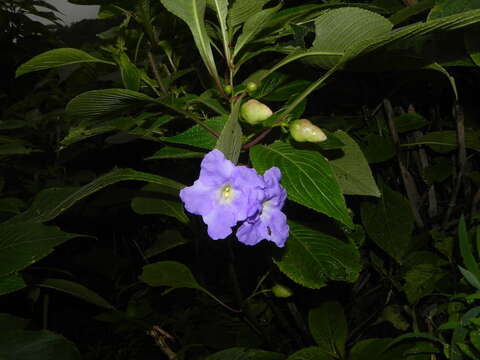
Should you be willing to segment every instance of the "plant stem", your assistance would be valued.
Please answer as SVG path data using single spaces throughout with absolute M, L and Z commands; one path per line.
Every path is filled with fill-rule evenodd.
M 160 76 L 156 62 L 152 53 L 150 52 L 152 51 L 148 51 L 148 57 L 151 68 L 154 74 L 156 80 L 161 89 L 163 94 L 166 95 L 168 95 L 168 93 L 167 89 Z

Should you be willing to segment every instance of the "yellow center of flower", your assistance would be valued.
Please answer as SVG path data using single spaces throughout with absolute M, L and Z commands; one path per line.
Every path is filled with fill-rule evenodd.
M 226 203 L 231 201 L 233 197 L 234 193 L 234 189 L 232 188 L 230 184 L 225 184 L 227 185 L 224 185 L 220 192 L 220 200 L 222 203 Z

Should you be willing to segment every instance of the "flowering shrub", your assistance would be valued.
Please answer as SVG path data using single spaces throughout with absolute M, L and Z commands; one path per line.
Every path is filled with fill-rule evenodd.
M 193 185 L 180 190 L 180 196 L 187 210 L 191 213 L 201 215 L 208 228 L 208 234 L 213 240 L 223 239 L 230 235 L 234 226 L 239 222 L 244 221 L 237 232 L 237 239 L 247 245 L 254 245 L 264 239 L 272 241 L 279 247 L 283 247 L 288 235 L 289 229 L 285 214 L 281 211 L 287 195 L 285 189 L 280 185 L 281 173 L 279 169 L 274 167 L 266 171 L 263 178 L 253 169 L 242 166 L 235 166 L 221 151 L 214 149 L 205 156 L 201 164 L 201 169 L 199 179 L 195 181 Z

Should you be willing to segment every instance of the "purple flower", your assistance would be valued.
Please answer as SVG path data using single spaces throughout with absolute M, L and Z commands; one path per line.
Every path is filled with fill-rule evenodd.
M 273 167 L 265 172 L 264 177 L 265 185 L 261 208 L 254 215 L 249 217 L 239 228 L 237 232 L 237 237 L 239 241 L 247 245 L 254 245 L 264 239 L 274 242 L 279 247 L 283 247 L 289 235 L 289 228 L 285 214 L 281 210 L 285 202 L 287 194 L 285 189 L 280 185 L 281 173 L 278 168 Z
M 223 239 L 232 233 L 233 226 L 259 212 L 265 183 L 261 176 L 257 174 L 255 170 L 244 166 L 236 166 L 224 156 L 222 152 L 215 149 L 208 153 L 202 161 L 199 179 L 195 181 L 193 185 L 180 190 L 180 197 L 184 203 L 186 210 L 194 214 L 201 215 L 208 228 L 208 234 L 213 240 Z

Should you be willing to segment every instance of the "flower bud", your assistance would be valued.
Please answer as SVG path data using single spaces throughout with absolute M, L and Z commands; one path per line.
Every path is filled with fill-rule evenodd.
M 255 125 L 269 118 L 273 113 L 271 109 L 266 105 L 254 99 L 251 99 L 246 102 L 242 104 L 240 111 L 241 116 L 245 122 L 250 124 Z
M 246 84 L 247 90 L 250 93 L 256 91 L 257 89 L 258 88 L 256 83 L 254 82 L 249 82 Z
M 225 85 L 224 88 L 225 93 L 228 95 L 230 95 L 232 93 L 233 89 L 234 88 L 230 85 Z
M 323 131 L 318 127 L 310 122 L 309 120 L 305 119 L 299 119 L 290 123 L 290 132 L 292 136 L 296 141 L 301 142 L 321 142 L 326 141 L 327 137 Z
M 284 285 L 276 284 L 271 288 L 273 295 L 279 298 L 287 298 L 292 296 L 293 294 L 292 290 Z

